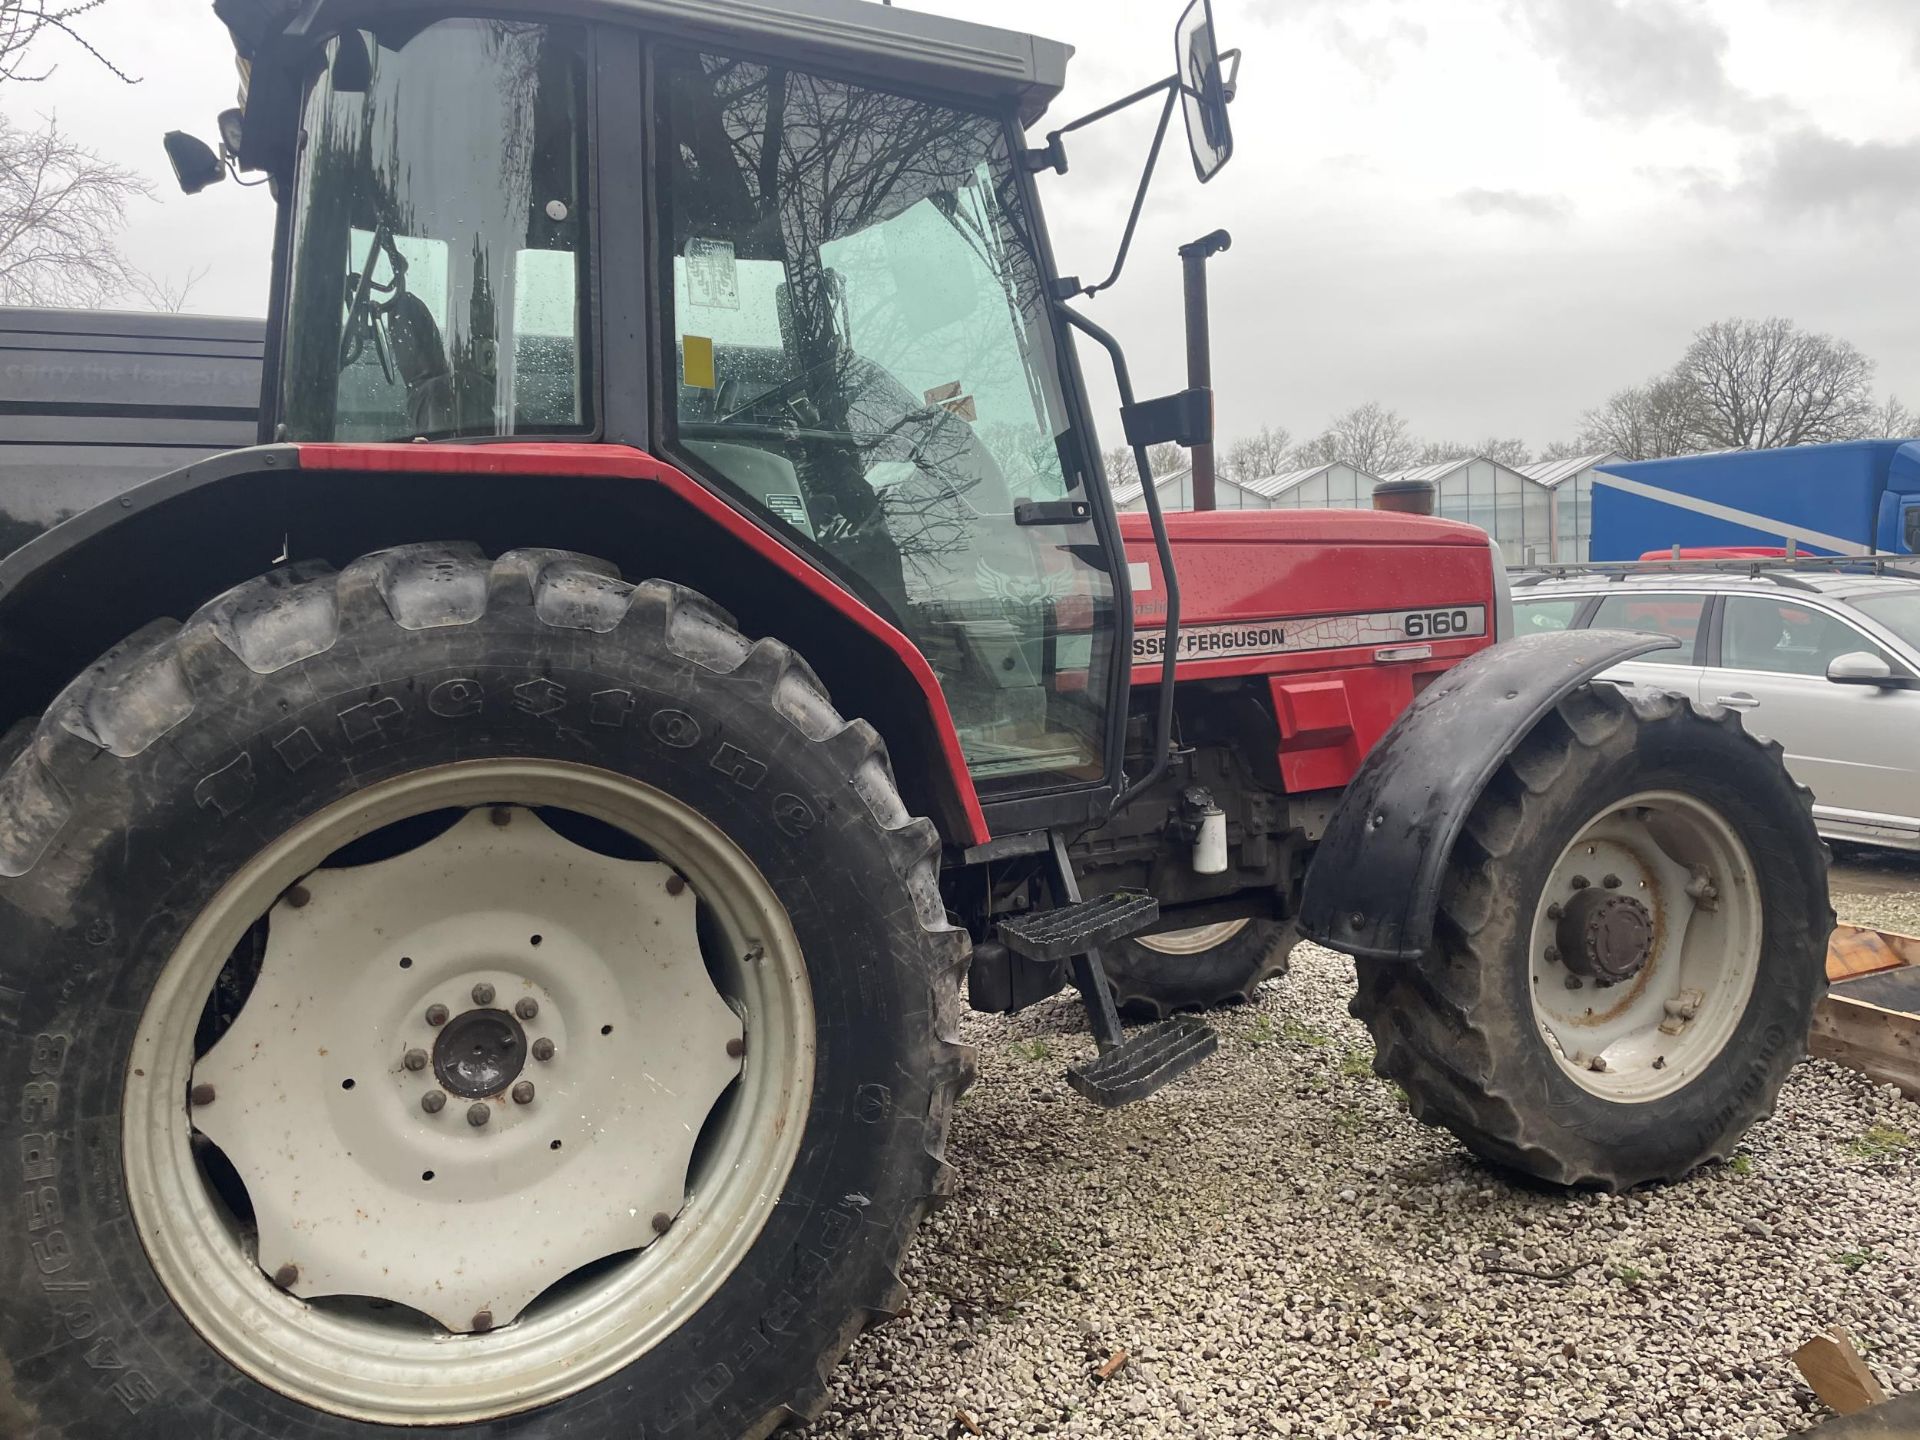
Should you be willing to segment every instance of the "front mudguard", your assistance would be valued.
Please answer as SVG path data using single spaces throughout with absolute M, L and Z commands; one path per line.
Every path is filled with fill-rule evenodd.
M 1469 813 L 1500 765 L 1563 697 L 1613 664 L 1679 643 L 1667 636 L 1604 630 L 1572 630 L 1508 641 L 1476 654 L 1442 675 L 1417 698 L 1367 756 L 1328 825 L 1306 877 L 1299 927 L 1305 938 L 1354 956 L 1384 960 L 1416 960 L 1430 949 L 1445 866 Z

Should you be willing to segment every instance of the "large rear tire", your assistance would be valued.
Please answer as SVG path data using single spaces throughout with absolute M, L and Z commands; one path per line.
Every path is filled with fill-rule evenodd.
M 152 624 L 72 683 L 0 776 L 0 1078 L 21 1101 L 0 1118 L 0 1151 L 22 1166 L 0 1204 L 16 1243 L 0 1314 L 0 1432 L 56 1440 L 203 1435 L 283 1440 L 520 1433 L 745 1440 L 816 1410 L 832 1366 L 862 1328 L 899 1308 L 898 1260 L 926 1205 L 946 1184 L 946 1123 L 972 1067 L 956 1033 L 966 937 L 944 919 L 934 828 L 905 814 L 876 733 L 837 714 L 808 667 L 778 642 L 750 642 L 700 596 L 567 553 L 415 545 L 366 557 L 340 572 L 301 566 L 238 587 L 181 625 Z M 356 1286 L 341 1280 L 397 1227 L 415 1243 Z M 671 1155 L 666 1198 L 624 1145 Z
M 1679 1176 L 1730 1153 L 1745 1130 L 1771 1112 L 1787 1072 L 1804 1053 L 1812 1010 L 1825 988 L 1824 952 L 1833 917 L 1827 898 L 1825 853 L 1812 824 L 1810 794 L 1787 776 L 1778 746 L 1745 733 L 1737 716 L 1664 694 L 1630 698 L 1600 682 L 1573 692 L 1518 746 L 1476 805 L 1449 863 L 1433 952 L 1416 964 L 1360 959 L 1353 1011 L 1374 1035 L 1377 1072 L 1403 1086 L 1416 1117 L 1451 1130 L 1477 1155 L 1553 1183 L 1618 1189 Z
M 1103 950 L 1103 960 L 1118 1002 L 1129 1015 L 1158 1020 L 1176 1011 L 1206 1009 L 1228 1004 L 1250 1002 L 1260 982 L 1287 972 L 1289 955 L 1298 938 L 1293 926 L 1286 922 L 1248 918 L 1188 929 L 1126 939 Z

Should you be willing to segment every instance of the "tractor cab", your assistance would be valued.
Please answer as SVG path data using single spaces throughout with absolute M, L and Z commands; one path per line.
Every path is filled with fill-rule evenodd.
M 1062 85 L 1068 46 L 886 7 L 817 1 L 758 18 L 723 3 L 601 3 L 585 21 L 459 15 L 402 3 L 367 14 L 324 4 L 287 23 L 266 0 L 222 0 L 250 77 L 244 112 L 223 120 L 224 158 L 274 178 L 283 210 L 264 438 L 301 444 L 612 440 L 651 452 L 693 477 L 826 572 L 912 642 L 937 674 L 974 785 L 984 802 L 1071 796 L 1026 814 L 1042 822 L 1103 815 L 1120 788 L 1130 632 L 1122 550 L 1066 323 L 1036 196 L 1034 170 L 1065 163 L 1059 140 L 1030 152 L 1022 131 Z M 1196 0 L 1177 31 L 1184 71 L 1155 88 L 1187 102 L 1197 171 L 1208 179 L 1230 149 L 1207 0 Z

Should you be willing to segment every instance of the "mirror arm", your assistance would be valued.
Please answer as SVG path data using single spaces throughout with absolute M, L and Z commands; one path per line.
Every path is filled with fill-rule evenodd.
M 1062 140 L 1064 136 L 1130 107 L 1164 90 L 1179 90 L 1180 78 L 1176 73 L 1082 116 L 1048 133 L 1044 147 L 1030 148 L 1023 152 L 1023 158 L 1028 169 L 1035 172 L 1051 169 L 1060 174 L 1067 174 L 1068 164 Z
M 1237 93 L 1237 77 L 1242 57 L 1242 51 L 1237 47 L 1220 54 L 1217 58 L 1222 62 L 1231 61 L 1231 67 L 1224 75 L 1222 81 L 1223 98 L 1231 105 Z
M 1123 270 L 1158 160 L 1180 90 L 1177 76 L 1139 93 L 1120 104 L 1128 104 L 1162 89 L 1166 90 L 1166 98 L 1143 170 L 1129 216 L 1111 272 L 1105 279 L 1091 286 L 1082 286 L 1077 276 L 1064 276 L 1054 281 L 1054 299 L 1063 300 L 1081 295 L 1090 298 L 1116 283 Z

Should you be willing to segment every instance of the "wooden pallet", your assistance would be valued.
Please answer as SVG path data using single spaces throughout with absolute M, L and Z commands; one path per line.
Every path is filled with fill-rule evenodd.
M 1880 1082 L 1896 1084 L 1909 1098 L 1920 1099 L 1920 938 L 1840 923 L 1830 939 L 1827 960 L 1830 991 L 1816 1011 L 1808 1048 L 1813 1055 L 1838 1061 Z

